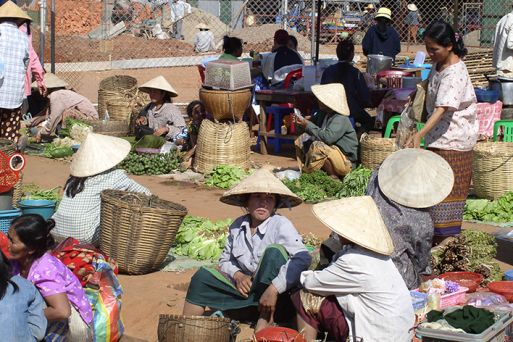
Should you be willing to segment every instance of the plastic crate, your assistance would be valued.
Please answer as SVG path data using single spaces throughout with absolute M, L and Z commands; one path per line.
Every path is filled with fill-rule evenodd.
M 230 90 L 236 90 L 252 86 L 249 63 L 243 62 L 224 60 L 216 60 L 208 63 L 206 67 L 204 85 L 215 89 Z
M 7 234 L 8 231 L 10 227 L 12 220 L 22 215 L 22 213 L 21 209 L 14 209 L 12 210 L 4 210 L 0 211 L 0 232 Z
M 423 342 L 444 342 L 448 341 L 469 342 L 501 342 L 510 341 L 513 331 L 513 314 L 508 312 L 509 313 L 502 313 L 502 315 L 496 322 L 496 323 L 480 334 L 459 333 L 419 327 L 416 330 L 417 337 L 421 338 Z

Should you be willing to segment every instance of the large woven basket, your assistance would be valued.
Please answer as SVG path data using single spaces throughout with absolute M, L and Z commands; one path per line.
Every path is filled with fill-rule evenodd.
M 130 134 L 130 120 L 122 121 L 115 121 L 111 120 L 104 122 L 101 120 L 88 120 L 87 123 L 92 126 L 93 132 L 106 135 L 118 137 L 124 137 Z
M 250 105 L 252 96 L 252 89 L 250 88 L 232 91 L 226 90 L 209 90 L 201 88 L 199 92 L 200 99 L 204 104 L 207 111 L 213 115 L 214 119 L 218 121 L 225 120 L 233 120 L 237 122 L 241 120 L 246 110 Z
M 101 195 L 101 222 L 100 245 L 101 250 L 117 261 L 121 272 L 129 274 L 144 274 L 157 270 L 164 260 L 174 240 L 177 231 L 187 213 L 187 209 L 181 205 L 160 199 L 155 196 L 148 196 L 141 194 L 115 190 L 104 190 Z
M 235 337 L 239 330 L 238 323 L 227 318 L 196 316 L 168 315 L 160 315 L 158 329 L 158 342 L 226 342 L 235 341 Z
M 212 169 L 218 165 L 223 164 L 238 166 L 244 168 L 249 168 L 250 142 L 250 138 L 248 126 L 245 122 L 235 123 L 215 123 L 209 120 L 203 120 L 198 135 L 198 139 L 194 161 L 194 168 L 197 172 L 204 173 L 209 173 Z
M 389 155 L 398 150 L 398 149 L 395 143 L 395 139 L 389 138 L 384 138 L 377 136 L 366 135 L 362 137 L 360 141 L 361 153 L 361 164 L 369 168 L 373 169 L 377 166 L 381 164 Z
M 495 199 L 509 191 L 513 191 L 513 143 L 507 142 L 483 142 L 475 145 L 474 149 L 473 164 L 473 171 L 472 178 L 476 196 L 480 198 Z
M 138 94 L 137 81 L 135 78 L 125 75 L 116 75 L 105 79 L 100 82 L 98 94 L 98 111 L 100 118 L 104 118 L 105 111 L 108 111 L 110 120 L 119 121 L 125 121 L 129 122 L 135 100 Z

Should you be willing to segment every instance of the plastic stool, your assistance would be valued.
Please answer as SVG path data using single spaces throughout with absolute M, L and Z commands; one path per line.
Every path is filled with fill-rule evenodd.
M 384 135 L 385 138 L 390 138 L 391 136 L 391 134 L 395 124 L 400 122 L 400 115 L 395 115 L 397 116 L 393 116 L 388 120 Z
M 266 112 L 268 117 L 267 124 L 267 131 L 271 131 L 271 123 L 274 123 L 274 132 L 276 135 L 276 137 L 268 137 L 268 143 L 273 145 L 275 153 L 279 153 L 281 150 L 281 146 L 282 142 L 291 142 L 287 139 L 282 139 L 278 137 L 281 135 L 281 128 L 283 119 L 286 115 L 290 115 L 294 113 L 294 108 L 278 106 L 270 106 L 266 108 Z M 292 135 L 295 133 L 295 126 L 292 121 L 290 129 Z
M 495 122 L 493 132 L 493 141 L 498 141 L 498 132 L 500 127 L 504 128 L 503 129 L 503 141 L 506 142 L 513 142 L 513 120 L 499 120 Z

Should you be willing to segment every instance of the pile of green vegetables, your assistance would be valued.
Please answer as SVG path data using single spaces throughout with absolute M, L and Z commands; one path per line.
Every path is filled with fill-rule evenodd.
M 304 201 L 313 203 L 332 198 L 338 198 L 364 195 L 372 172 L 370 169 L 360 166 L 345 176 L 343 181 L 331 178 L 324 171 L 320 170 L 309 173 L 302 173 L 300 177 L 294 180 L 283 180 L 284 184 Z
M 138 141 L 133 145 L 134 149 L 139 148 L 145 148 L 160 149 L 166 142 L 166 141 L 163 137 L 152 135 L 147 135 Z
M 468 229 L 463 231 L 459 236 L 449 238 L 431 250 L 432 257 L 431 262 L 434 275 L 439 275 L 446 272 L 463 271 L 475 272 L 483 275 L 485 282 L 500 280 L 502 277 L 502 273 L 497 262 L 494 261 L 497 251 L 497 244 L 494 236 L 485 232 Z
M 81 141 L 85 140 L 85 137 L 90 129 L 91 131 L 91 126 L 83 121 L 71 118 L 67 118 L 64 120 L 65 124 L 65 128 L 62 128 L 59 132 L 59 136 L 64 137 L 69 137 L 74 139 L 79 138 L 77 139 Z M 72 135 L 72 131 L 74 126 L 81 127 L 80 131 L 84 131 L 85 135 L 83 136 L 77 136 L 73 137 Z M 75 135 L 80 135 L 76 129 L 75 130 Z
M 65 118 L 66 128 L 61 129 L 59 133 L 60 138 L 56 138 L 44 148 L 43 155 L 48 158 L 52 158 L 56 159 L 61 158 L 65 158 L 71 156 L 74 152 L 72 148 L 73 145 L 80 145 L 85 139 L 90 132 L 92 132 L 92 127 L 82 121 L 70 118 Z
M 205 183 L 207 186 L 220 188 L 223 189 L 228 189 L 237 184 L 244 178 L 249 174 L 246 171 L 239 167 L 231 165 L 217 165 L 210 173 L 206 175 L 205 179 Z
M 508 192 L 497 199 L 492 201 L 484 199 L 468 199 L 465 204 L 464 217 L 465 220 L 474 220 L 487 222 L 504 223 L 513 222 L 513 192 Z
M 156 175 L 167 174 L 174 170 L 178 169 L 182 161 L 182 157 L 180 153 L 176 151 L 170 151 L 172 152 L 161 154 L 139 154 L 132 152 L 121 162 L 119 167 L 127 171 L 128 173 L 136 175 Z
M 229 231 L 229 226 L 233 223 L 231 219 L 222 220 L 214 222 L 205 218 L 187 215 L 184 219 L 177 233 L 175 240 L 175 245 L 171 251 L 176 255 L 186 256 L 198 260 L 210 260 L 214 261 L 218 259 L 223 251 Z
M 45 200 L 49 200 L 54 201 L 58 204 L 62 197 L 59 190 L 62 188 L 60 187 L 55 187 L 51 189 L 46 190 L 33 183 L 27 183 L 29 184 L 24 184 L 22 189 L 23 193 L 22 199 Z

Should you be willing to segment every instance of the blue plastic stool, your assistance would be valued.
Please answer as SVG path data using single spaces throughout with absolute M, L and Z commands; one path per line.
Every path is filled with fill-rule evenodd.
M 281 145 L 284 143 L 294 143 L 289 139 L 285 139 L 277 137 L 281 134 L 281 128 L 283 120 L 286 115 L 291 115 L 294 111 L 294 109 L 285 107 L 277 106 L 267 106 L 266 109 L 266 113 L 268 117 L 268 121 L 266 124 L 267 129 L 270 129 L 271 119 L 274 125 L 274 133 L 278 136 L 274 137 L 267 137 L 268 144 L 273 145 L 275 153 L 280 153 L 281 149 Z M 260 134 L 258 140 L 260 142 Z

